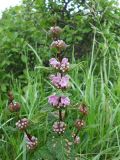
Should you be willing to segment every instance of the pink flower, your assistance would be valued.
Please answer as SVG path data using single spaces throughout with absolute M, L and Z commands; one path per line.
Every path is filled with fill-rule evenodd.
M 55 87 L 60 88 L 59 85 L 59 84 L 61 80 L 61 74 L 59 73 L 57 73 L 56 77 L 55 75 L 51 75 L 50 78 L 50 79 L 52 83 Z
M 85 126 L 85 121 L 83 120 L 77 119 L 75 123 L 75 127 L 79 130 Z
M 53 127 L 53 131 L 56 133 L 60 134 L 64 133 L 66 128 L 66 124 L 64 122 L 60 121 L 61 122 L 54 122 Z
M 16 124 L 16 126 L 19 130 L 24 131 L 29 125 L 29 120 L 26 118 L 22 118 L 24 119 L 20 119 Z
M 68 58 L 63 58 L 61 63 L 63 64 L 67 64 L 68 62 Z
M 25 139 L 27 146 L 27 148 L 30 150 L 32 150 L 36 148 L 38 144 L 38 140 L 35 136 L 27 135 L 26 133 L 25 138 Z
M 63 89 L 63 88 L 67 88 L 69 85 L 69 77 L 67 75 L 63 76 L 62 77 L 61 73 L 57 73 L 57 75 L 51 75 L 50 78 L 51 82 L 55 87 Z
M 67 58 L 63 58 L 61 62 L 60 69 L 61 70 L 64 72 L 69 69 L 69 63 Z
M 68 86 L 69 81 L 69 77 L 66 75 L 62 77 L 60 83 L 59 84 L 61 88 L 67 88 Z
M 49 95 L 48 102 L 53 106 L 58 106 L 59 101 L 59 97 L 55 95 L 51 95 L 50 97 Z
M 63 72 L 67 71 L 69 68 L 69 63 L 67 58 L 63 58 L 61 62 L 57 61 L 55 58 L 51 58 L 49 61 L 51 66 L 56 69 L 58 69 L 62 71 Z
M 70 99 L 67 97 L 63 96 L 62 95 L 61 100 L 59 104 L 59 106 L 64 106 L 65 107 L 69 105 L 70 105 Z
M 58 41 L 53 41 L 51 45 L 52 48 L 56 48 L 62 50 L 62 49 L 66 49 L 67 46 L 63 40 L 56 40 Z
M 69 105 L 70 105 L 70 99 L 68 97 L 64 96 L 51 95 L 50 97 L 49 95 L 48 102 L 54 107 L 58 109 L 61 108 L 65 107 L 64 108 Z
M 51 66 L 54 68 L 58 69 L 60 66 L 60 62 L 58 62 L 55 58 L 51 58 L 49 61 Z

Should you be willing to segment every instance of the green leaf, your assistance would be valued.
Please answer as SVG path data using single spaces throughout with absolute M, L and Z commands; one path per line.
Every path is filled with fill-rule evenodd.
M 48 112 L 37 112 L 31 119 L 32 122 L 35 123 L 40 123 L 41 124 L 45 122 L 48 114 L 46 113 Z

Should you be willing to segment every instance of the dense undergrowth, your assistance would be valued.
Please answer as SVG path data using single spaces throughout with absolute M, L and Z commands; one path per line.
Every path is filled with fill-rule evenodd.
M 56 3 L 51 1 L 46 4 L 45 1 L 38 0 L 34 1 L 30 0 L 24 0 L 23 4 L 20 6 L 12 8 L 4 12 L 0 24 L 0 94 L 0 156 L 1 160 L 58 160 L 68 160 L 65 141 L 66 135 L 70 141 L 71 139 L 71 132 L 74 132 L 74 122 L 80 115 L 78 108 L 81 103 L 86 103 L 89 109 L 89 113 L 86 122 L 86 126 L 80 133 L 80 144 L 71 146 L 71 152 L 70 159 L 73 160 L 76 158 L 79 160 L 120 160 L 120 46 L 119 42 L 120 38 L 120 21 L 119 23 L 120 12 L 119 8 L 114 0 L 108 1 L 101 0 L 80 2 L 71 0 L 70 3 L 75 3 L 67 8 L 67 3 L 61 1 Z M 71 86 L 68 90 L 68 94 L 71 100 L 71 104 L 68 110 L 68 115 L 65 121 L 69 127 L 63 136 L 56 136 L 51 129 L 54 121 L 58 118 L 51 107 L 48 103 L 48 96 L 57 90 L 50 84 L 48 77 L 52 71 L 49 65 L 49 59 L 53 57 L 55 53 L 50 50 L 49 45 L 51 41 L 48 31 L 50 27 L 55 21 L 59 26 L 64 28 L 64 32 L 62 38 L 66 40 L 66 43 L 70 45 L 63 54 L 70 59 L 71 64 L 69 73 Z M 24 137 L 15 127 L 17 116 L 8 110 L 7 94 L 8 90 L 12 90 L 16 99 L 21 105 L 20 115 L 23 117 L 28 117 L 32 125 L 28 130 L 38 138 L 39 143 L 37 148 L 35 151 L 29 152 L 26 148 Z

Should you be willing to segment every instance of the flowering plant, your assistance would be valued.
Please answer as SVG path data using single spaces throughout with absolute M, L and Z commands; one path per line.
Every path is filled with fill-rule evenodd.
M 51 45 L 51 48 L 56 48 L 57 50 L 57 56 L 49 60 L 49 63 L 52 68 L 56 70 L 56 74 L 52 74 L 51 73 L 50 78 L 51 83 L 55 88 L 56 86 L 57 92 L 49 96 L 48 99 L 49 104 L 56 109 L 59 113 L 59 120 L 53 123 L 53 130 L 54 132 L 59 134 L 59 135 L 64 133 L 67 127 L 67 124 L 63 121 L 62 110 L 71 105 L 71 103 L 70 98 L 64 95 L 64 91 L 70 86 L 69 79 L 70 81 L 69 75 L 66 73 L 68 72 L 70 68 L 70 64 L 67 57 L 62 57 L 62 51 L 68 47 L 64 41 L 59 39 L 62 29 L 59 28 L 61 27 L 55 26 L 50 28 L 50 32 L 53 39 L 53 41 Z M 85 126 L 85 121 L 83 119 L 77 119 L 75 123 L 75 128 L 77 129 L 76 133 L 73 133 L 72 135 L 74 144 L 78 144 L 80 142 L 80 138 L 78 135 L 79 131 Z M 82 113 L 82 117 L 84 117 L 88 113 L 85 105 L 82 105 L 79 111 Z M 57 94 L 58 91 L 61 90 L 61 95 Z M 67 144 L 69 144 L 70 143 L 68 139 L 67 142 Z M 68 145 L 66 145 L 70 147 L 67 147 L 69 148 L 71 147 Z
M 32 150 L 36 148 L 38 144 L 38 140 L 37 138 L 33 136 L 28 133 L 27 128 L 29 127 L 30 123 L 30 122 L 27 118 L 23 118 L 21 119 L 19 115 L 20 109 L 21 109 L 21 105 L 17 102 L 14 101 L 14 97 L 12 92 L 10 92 L 12 91 L 8 92 L 8 105 L 10 112 L 14 113 L 12 112 L 16 113 L 17 118 L 19 119 L 16 123 L 16 128 L 17 126 L 18 130 L 23 131 L 21 132 L 25 133 L 25 139 L 26 145 L 29 150 Z

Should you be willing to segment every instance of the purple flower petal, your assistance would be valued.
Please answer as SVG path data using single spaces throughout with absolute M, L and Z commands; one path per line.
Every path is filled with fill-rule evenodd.
M 56 106 L 58 105 L 59 101 L 59 97 L 55 95 L 51 95 L 50 97 L 49 95 L 48 101 L 51 105 Z
M 67 76 L 63 76 L 61 79 L 60 83 L 59 84 L 61 88 L 67 88 L 69 84 L 69 77 Z
M 62 96 L 61 99 L 61 104 L 64 106 L 66 106 L 70 105 L 70 99 L 68 97 Z
M 55 58 L 51 58 L 49 61 L 50 65 L 54 68 L 58 69 L 60 66 L 60 62 L 58 62 Z

